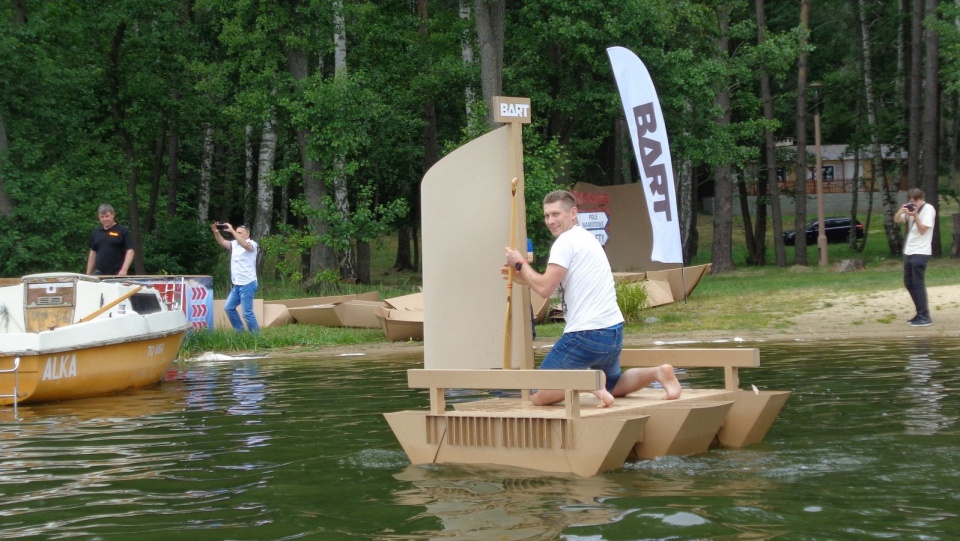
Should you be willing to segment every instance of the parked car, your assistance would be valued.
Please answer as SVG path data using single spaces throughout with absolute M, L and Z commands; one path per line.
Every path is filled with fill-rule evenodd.
M 832 217 L 824 220 L 826 238 L 828 243 L 840 243 L 847 242 L 849 238 L 851 218 L 846 217 L 842 218 Z M 805 228 L 806 236 L 806 244 L 809 246 L 816 246 L 819 233 L 819 220 L 812 220 L 807 223 Z M 795 245 L 796 234 L 795 230 L 788 230 L 783 233 L 783 237 L 785 245 L 791 246 Z M 856 238 L 859 239 L 863 238 L 863 226 L 858 220 L 854 220 L 856 229 Z

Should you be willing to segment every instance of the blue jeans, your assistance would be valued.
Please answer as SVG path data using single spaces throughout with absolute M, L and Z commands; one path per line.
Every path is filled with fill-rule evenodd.
M 539 369 L 594 369 L 603 370 L 606 376 L 606 389 L 611 392 L 622 375 L 619 359 L 623 344 L 623 327 L 621 323 L 604 329 L 564 333 L 547 355 Z
M 225 302 L 225 312 L 234 330 L 243 332 L 244 328 L 240 316 L 237 311 L 238 306 L 242 306 L 243 319 L 246 323 L 248 330 L 255 333 L 259 333 L 259 327 L 253 309 L 254 297 L 258 289 L 258 282 L 254 281 L 250 283 L 242 286 L 236 285 L 233 286 Z
M 916 254 L 904 256 L 904 284 L 912 299 L 916 308 L 917 315 L 927 318 L 930 318 L 927 295 L 925 284 L 925 272 L 928 260 L 930 256 Z

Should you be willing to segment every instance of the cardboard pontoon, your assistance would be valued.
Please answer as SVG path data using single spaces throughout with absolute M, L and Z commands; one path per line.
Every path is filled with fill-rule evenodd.
M 738 369 L 759 366 L 757 349 L 652 349 L 624 350 L 620 361 L 623 368 L 669 364 L 676 366 L 723 370 L 723 386 L 717 390 L 684 388 L 680 399 L 663 401 L 663 390 L 646 389 L 617 399 L 611 407 L 601 409 L 591 392 L 602 388 L 600 371 L 535 371 L 531 341 L 529 288 L 516 284 L 508 288 L 501 275 L 505 245 L 520 246 L 526 241 L 520 124 L 514 122 L 482 136 L 451 153 L 428 171 L 421 184 L 424 294 L 424 368 L 408 371 L 408 387 L 427 389 L 429 409 L 385 413 L 389 425 L 413 464 L 445 463 L 502 465 L 589 476 L 621 466 L 625 460 L 700 453 L 715 443 L 737 448 L 762 441 L 790 393 L 785 391 L 741 391 Z M 484 399 L 447 408 L 445 391 L 449 389 L 519 389 L 517 398 Z M 565 397 L 563 404 L 539 407 L 529 402 L 530 389 L 563 389 Z M 661 295 L 682 298 L 690 289 L 676 290 L 670 274 L 653 278 Z M 641 239 L 631 247 L 624 240 L 617 250 L 650 253 Z M 672 271 L 659 266 L 648 268 L 641 265 L 624 271 L 648 273 Z M 630 214 L 640 216 L 646 204 L 641 200 Z M 469 201 L 470 205 L 451 205 L 450 201 Z

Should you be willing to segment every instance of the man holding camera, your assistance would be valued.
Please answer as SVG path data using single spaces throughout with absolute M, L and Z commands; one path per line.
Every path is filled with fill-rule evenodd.
M 907 223 L 907 232 L 904 247 L 904 284 L 916 307 L 916 316 L 907 322 L 912 326 L 921 327 L 933 325 L 930 317 L 925 279 L 925 273 L 928 259 L 932 254 L 932 242 L 937 210 L 924 202 L 925 193 L 918 188 L 911 188 L 908 192 L 909 202 L 901 207 L 894 217 L 896 223 Z
M 259 333 L 259 328 L 253 308 L 255 294 L 258 289 L 256 270 L 256 262 L 258 251 L 258 244 L 250 238 L 249 228 L 243 224 L 235 229 L 228 223 L 212 223 L 211 229 L 218 244 L 230 251 L 230 266 L 232 287 L 225 303 L 224 309 L 233 329 L 239 332 L 244 330 L 243 321 L 245 321 L 249 332 Z M 222 236 L 221 231 L 231 234 L 235 240 L 229 241 Z M 243 322 L 237 312 L 238 305 L 242 308 Z

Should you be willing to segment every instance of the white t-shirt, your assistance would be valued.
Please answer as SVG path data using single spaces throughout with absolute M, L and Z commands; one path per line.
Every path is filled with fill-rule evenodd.
M 936 211 L 932 205 L 924 203 L 918 214 L 919 221 L 928 229 L 922 234 L 920 233 L 915 220 L 909 219 L 909 226 L 906 243 L 903 251 L 904 255 L 932 255 L 932 242 L 936 217 Z
M 613 275 L 607 258 L 602 246 L 594 235 L 576 224 L 569 230 L 557 237 L 550 251 L 549 263 L 563 266 L 567 271 L 561 283 L 564 305 L 565 333 L 570 332 L 608 328 L 624 321 L 617 302 Z
M 258 246 L 256 242 L 251 239 L 246 240 L 253 248 L 253 250 L 248 251 L 235 240 L 230 241 L 231 249 L 231 280 L 234 285 L 242 286 L 257 281 L 256 270 L 256 261 L 258 250 Z

